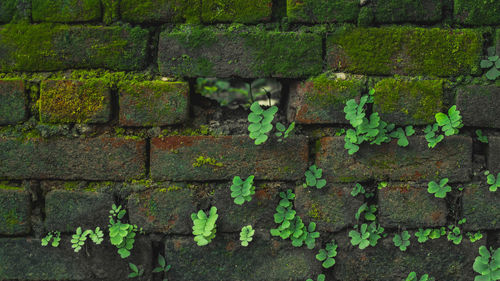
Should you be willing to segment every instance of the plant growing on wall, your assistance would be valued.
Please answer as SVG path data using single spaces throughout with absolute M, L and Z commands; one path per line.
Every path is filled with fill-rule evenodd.
M 395 235 L 393 239 L 394 245 L 400 249 L 402 251 L 406 251 L 407 247 L 410 245 L 410 241 L 409 240 L 411 236 L 408 231 L 404 231 L 400 234 L 402 235 L 396 234 Z
M 356 184 L 350 194 L 351 194 L 351 196 L 355 197 L 359 194 L 365 194 L 365 192 L 366 192 L 364 188 L 361 184 L 357 183 Z
M 397 138 L 398 139 L 397 144 L 402 147 L 405 147 L 409 145 L 409 141 L 408 141 L 407 137 L 411 136 L 415 133 L 415 129 L 414 131 L 413 126 L 407 126 L 403 131 L 403 128 L 396 128 L 398 129 L 394 131 L 389 135 L 393 138 Z
M 483 238 L 483 236 L 480 231 L 478 231 L 475 233 L 467 232 L 466 234 L 469 239 L 471 243 L 473 243 Z
M 447 193 L 451 191 L 452 190 L 450 186 L 446 184 L 449 182 L 448 178 L 444 178 L 440 180 L 439 184 L 433 181 L 429 182 L 428 185 L 428 192 L 435 195 L 436 198 L 445 198 Z
M 495 281 L 500 279 L 500 247 L 495 250 L 491 247 L 489 251 L 485 246 L 479 246 L 479 256 L 477 256 L 474 262 L 473 267 L 474 271 L 480 274 L 475 277 L 474 281 Z
M 121 221 L 124 217 L 126 213 L 126 211 L 122 209 L 122 205 L 117 207 L 114 203 L 111 211 L 110 209 L 109 224 L 108 226 L 110 239 L 111 244 L 118 248 L 118 253 L 121 258 L 126 258 L 130 256 L 130 252 L 133 248 L 135 237 L 137 232 L 142 232 L 142 228 L 138 229 L 137 225 L 133 225 L 125 223 Z
M 295 127 L 295 122 L 292 122 L 287 129 L 284 125 L 278 122 L 276 125 L 276 128 L 278 132 L 275 133 L 275 136 L 278 137 L 278 141 L 281 142 L 285 139 L 288 138 L 293 131 Z
M 444 135 L 440 134 L 437 133 L 439 129 L 439 127 L 437 123 L 436 123 L 432 125 L 429 125 L 424 129 L 425 137 L 428 143 L 428 147 L 431 148 L 433 148 L 440 142 L 444 139 Z
M 358 232 L 358 225 L 354 226 L 355 229 L 349 232 L 349 237 L 351 237 L 351 245 L 360 247 L 358 249 L 364 249 L 369 246 L 375 246 L 380 238 L 384 230 L 384 228 L 379 225 L 375 222 L 370 223 L 372 224 L 362 224 Z
M 500 186 L 500 173 L 497 174 L 497 177 L 496 177 L 488 171 L 484 171 L 486 172 L 484 173 L 487 177 L 487 182 L 490 186 L 489 185 L 489 190 L 492 192 L 496 192 Z
M 325 281 L 326 276 L 323 274 L 319 274 L 317 277 L 317 281 Z M 305 281 L 314 281 L 313 279 L 309 278 Z
M 311 165 L 308 170 L 305 172 L 306 182 L 303 186 L 303 187 L 307 187 L 307 186 L 311 187 L 315 187 L 319 189 L 323 188 L 326 184 L 326 180 L 325 179 L 321 179 L 322 177 L 322 169 L 317 168 L 316 165 Z
M 488 70 L 485 74 L 486 78 L 493 81 L 500 77 L 500 58 L 499 56 L 495 54 L 495 47 L 489 47 L 487 50 L 487 59 L 483 59 L 480 63 L 480 67 L 483 69 L 488 69 Z
M 435 279 L 431 277 L 427 274 L 422 275 L 420 279 L 418 279 L 416 272 L 410 272 L 410 273 L 406 278 L 404 281 L 434 281 Z
M 251 225 L 247 225 L 242 228 L 240 232 L 240 237 L 241 245 L 245 247 L 249 245 L 249 241 L 250 243 L 253 239 L 253 235 L 255 234 L 255 230 L 253 229 Z
M 488 139 L 486 135 L 485 137 L 482 132 L 482 130 L 478 129 L 475 132 L 477 137 L 480 142 L 488 144 L 486 143 L 488 143 Z
M 254 102 L 250 108 L 251 112 L 248 116 L 248 121 L 251 123 L 248 127 L 249 133 L 250 131 L 249 137 L 255 140 L 255 144 L 259 145 L 267 141 L 269 132 L 273 129 L 272 120 L 273 122 L 274 116 L 278 110 L 277 106 L 273 106 L 265 110 L 260 106 L 258 102 Z
M 171 265 L 167 265 L 166 262 L 165 258 L 161 255 L 158 255 L 158 264 L 159 266 L 153 269 L 152 273 L 162 273 L 167 274 L 170 269 L 171 269 Z M 163 281 L 168 281 L 168 278 L 164 278 Z
M 425 229 L 419 228 L 419 229 L 415 234 L 415 235 L 418 239 L 419 244 L 420 243 L 424 243 L 429 240 L 429 237 L 432 231 L 432 229 Z
M 204 246 L 210 243 L 213 238 L 215 238 L 216 228 L 216 223 L 218 216 L 216 207 L 212 206 L 209 211 L 209 216 L 203 210 L 199 210 L 198 213 L 192 213 L 191 218 L 193 222 L 193 235 L 195 235 L 194 240 L 198 246 Z
M 234 198 L 234 203 L 238 205 L 241 205 L 245 203 L 245 201 L 250 202 L 252 199 L 252 195 L 256 194 L 255 193 L 255 186 L 253 186 L 253 182 L 254 176 L 250 175 L 244 182 L 239 176 L 235 176 L 233 179 L 233 183 L 231 187 L 231 197 Z
M 43 246 L 47 246 L 51 239 L 53 238 L 51 245 L 53 247 L 58 247 L 60 243 L 61 238 L 60 237 L 60 232 L 58 231 L 50 231 L 45 237 L 41 239 L 41 245 Z
M 86 240 L 88 235 L 94 243 L 98 245 L 103 241 L 103 232 L 101 231 L 99 227 L 97 227 L 95 231 L 89 230 L 82 231 L 81 227 L 76 228 L 76 232 L 72 237 L 71 242 L 75 252 L 79 252 L 85 243 Z
M 133 278 L 143 276 L 144 272 L 144 269 L 141 267 L 138 268 L 135 264 L 129 262 L 129 266 L 132 271 L 133 272 L 129 273 L 128 278 Z
M 367 203 L 365 203 L 359 207 L 358 210 L 355 215 L 356 220 L 359 220 L 362 213 L 365 212 L 364 216 L 365 220 L 370 221 L 375 221 L 376 219 L 375 213 L 377 210 L 377 206 L 375 205 L 370 205 L 369 207 Z
M 324 268 L 328 268 L 332 267 L 335 263 L 335 258 L 337 254 L 337 250 L 338 246 L 333 239 L 329 244 L 328 242 L 326 246 L 324 249 L 320 249 L 318 255 L 317 253 L 316 258 L 317 260 L 322 262 L 323 269 Z
M 442 130 L 446 136 L 450 136 L 453 135 L 458 134 L 459 130 L 459 129 L 463 127 L 462 118 L 459 111 L 456 109 L 456 105 L 453 105 L 448 111 L 448 116 L 444 113 L 437 113 L 435 116 L 436 121 L 438 125 Z

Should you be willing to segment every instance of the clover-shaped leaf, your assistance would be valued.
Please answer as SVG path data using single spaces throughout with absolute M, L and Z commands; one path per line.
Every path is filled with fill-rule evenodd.
M 394 236 L 393 241 L 396 247 L 400 247 L 398 248 L 402 251 L 406 251 L 407 248 L 410 244 L 410 240 L 409 242 L 410 234 L 407 232 L 409 231 L 403 231 L 401 235 L 397 234 Z
M 435 197 L 440 198 L 445 198 L 447 193 L 451 191 L 451 187 L 447 185 L 448 181 L 448 178 L 443 178 L 439 183 L 439 184 L 433 181 L 429 182 L 428 185 L 428 192 L 435 195 Z

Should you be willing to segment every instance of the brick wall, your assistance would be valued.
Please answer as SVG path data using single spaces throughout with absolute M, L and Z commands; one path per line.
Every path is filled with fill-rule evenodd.
M 484 172 L 500 173 L 500 82 L 485 79 L 479 63 L 491 45 L 500 53 L 500 1 L 453 0 L 391 1 L 327 0 L 0 0 L 0 280 L 127 280 L 130 261 L 145 270 L 137 280 L 303 280 L 325 274 L 326 280 L 343 281 L 368 280 L 402 280 L 412 271 L 442 280 L 475 280 L 472 266 L 480 246 L 500 247 L 500 194 L 489 191 Z M 279 143 L 274 136 L 258 147 L 248 136 L 248 108 L 228 109 L 201 95 L 195 83 L 200 76 L 248 82 L 260 78 L 272 78 L 282 84 L 276 120 L 287 124 L 297 122 L 295 134 Z M 351 128 L 343 110 L 346 102 L 368 94 L 371 88 L 375 90 L 369 112 L 378 112 L 383 120 L 401 126 L 413 125 L 416 130 L 407 147 L 399 147 L 396 140 L 380 145 L 363 144 L 353 156 L 347 153 L 341 131 Z M 271 236 L 279 193 L 288 189 L 295 191 L 294 208 L 306 225 L 315 221 L 320 235 L 313 250 L 292 246 L 291 241 Z M 142 227 L 145 232 L 137 235 L 131 256 L 122 260 L 108 238 L 109 211 L 113 204 L 122 205 L 127 212 L 125 220 Z M 376 205 L 376 216 L 385 233 L 376 246 L 362 250 L 352 245 L 348 234 L 359 222 L 354 216 L 362 204 Z M 457 104 L 465 126 L 432 149 L 428 148 L 423 128 L 435 122 L 435 113 L 444 111 Z M 200 247 L 193 241 L 191 213 L 218 207 L 217 236 L 208 246 Z M 458 246 L 444 237 L 419 244 L 414 234 L 421 228 L 437 228 L 455 225 L 464 217 L 463 240 Z M 245 178 L 254 174 L 256 189 L 252 201 L 240 207 L 232 202 L 230 187 L 234 176 Z M 69 241 L 77 228 L 94 229 L 98 226 L 104 230 L 104 243 L 96 246 L 88 239 L 83 250 L 75 254 Z M 339 247 L 335 266 L 325 270 L 314 255 L 334 238 Z M 305 171 L 314 164 L 321 168 L 328 185 L 321 189 L 302 187 Z M 448 177 L 452 190 L 444 200 L 427 193 L 427 182 Z M 248 247 L 240 246 L 239 230 L 250 223 L 257 233 Z M 49 231 L 61 231 L 60 247 L 41 247 L 41 240 Z M 394 235 L 409 230 L 411 245 L 403 252 L 393 245 Z M 166 274 L 151 272 L 161 254 L 172 267 Z M 370 199 L 349 194 L 357 182 L 374 194 Z M 481 231 L 483 239 L 472 243 L 464 233 Z M 218 164 L 194 165 L 199 157 L 214 159 Z M 475 132 L 480 128 L 490 143 L 480 143 Z

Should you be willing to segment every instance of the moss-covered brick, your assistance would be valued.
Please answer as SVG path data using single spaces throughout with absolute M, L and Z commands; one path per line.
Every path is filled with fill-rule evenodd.
M 363 281 L 368 280 L 380 281 L 387 280 L 404 280 L 411 271 L 416 271 L 419 277 L 426 273 L 438 280 L 469 281 L 474 279 L 475 273 L 472 269 L 475 258 L 478 254 L 479 247 L 485 245 L 486 239 L 484 238 L 474 243 L 464 238 L 460 245 L 456 245 L 444 238 L 432 240 L 422 243 L 418 242 L 412 230 L 411 232 L 410 245 L 405 252 L 394 246 L 393 238 L 395 233 L 391 233 L 385 238 L 380 239 L 375 247 L 369 247 L 362 250 L 351 245 L 350 239 L 345 232 L 334 236 L 339 245 L 337 250 L 338 254 L 336 258 L 335 270 L 333 270 L 335 280 Z
M 73 232 L 79 227 L 86 229 L 94 229 L 98 226 L 102 229 L 106 229 L 109 220 L 108 215 L 114 200 L 110 194 L 88 191 L 53 190 L 47 193 L 45 199 L 45 225 L 47 229 L 65 232 Z
M 495 40 L 496 48 L 496 54 L 500 54 L 500 29 L 497 29 L 496 32 Z
M 355 215 L 358 209 L 364 203 L 359 197 L 355 198 L 350 195 L 352 189 L 351 185 L 330 183 L 320 190 L 298 187 L 295 191 L 296 195 L 295 206 L 297 213 L 306 223 L 315 222 L 319 231 L 335 232 L 345 228 L 356 224 Z
M 97 79 L 80 81 L 74 80 L 45 80 L 41 82 L 39 103 L 40 119 L 42 122 L 55 123 L 104 123 L 110 120 L 111 114 L 111 98 L 109 86 L 104 81 Z
M 476 30 L 463 29 L 418 28 L 408 27 L 383 27 L 379 28 L 341 28 L 327 37 L 327 60 L 330 69 L 370 75 L 429 75 L 442 77 L 475 73 L 479 71 L 479 62 L 482 51 L 483 40 L 480 32 Z
M 271 141 L 259 146 L 255 145 L 253 140 L 245 136 L 225 136 L 221 137 L 201 136 L 174 136 L 162 138 L 154 138 L 151 142 L 151 156 L 150 165 L 152 178 L 156 180 L 229 180 L 235 176 L 246 177 L 254 174 L 256 179 L 279 180 L 292 180 L 301 178 L 307 168 L 308 154 L 308 146 L 306 138 L 300 137 L 291 137 L 280 143 Z M 195 160 L 200 157 L 211 158 L 222 164 L 217 165 L 207 164 L 199 166 Z
M 105 68 L 113 70 L 141 70 L 145 64 L 149 33 L 139 27 L 128 27 L 112 26 L 108 27 L 98 26 L 72 26 L 46 23 L 33 25 L 21 24 L 9 24 L 0 28 L 0 71 L 51 71 L 72 68 Z
M 70 180 L 74 179 L 97 180 L 127 180 L 141 177 L 145 173 L 146 155 L 145 141 L 120 138 L 105 137 L 81 139 L 27 139 L 23 140 L 0 137 L 0 178 L 23 179 L 55 179 Z
M 360 8 L 359 7 L 359 0 L 331 0 L 327 1 L 321 0 L 287 0 L 287 16 L 292 22 L 315 23 L 338 22 L 338 23 L 349 22 L 356 22 Z
M 486 0 L 482 1 L 474 0 L 454 0 L 454 17 L 455 21 L 462 24 L 475 26 L 490 25 L 496 25 L 500 24 L 500 17 L 498 16 L 500 12 L 500 2 L 496 0 Z
M 0 245 L 0 279 L 5 280 L 126 280 L 130 270 L 129 266 L 124 266 L 124 262 L 117 253 L 116 247 L 110 244 L 109 239 L 105 238 L 101 245 L 94 245 L 90 239 L 85 242 L 85 246 L 80 253 L 75 253 L 71 246 L 71 235 L 62 234 L 60 245 L 56 248 L 49 245 L 45 247 L 41 246 L 41 240 L 33 238 L 0 238 Z M 152 249 L 150 240 L 137 234 L 131 256 L 126 260 L 135 264 L 140 265 L 145 269 L 144 280 L 151 280 L 152 262 L 151 255 Z
M 290 241 L 283 241 L 279 238 L 268 239 L 269 234 L 256 231 L 255 235 L 248 247 L 240 246 L 239 233 L 229 234 L 222 234 L 217 231 L 215 239 L 209 244 L 203 247 L 197 246 L 192 237 L 174 237 L 165 239 L 165 255 L 172 267 L 166 276 L 170 280 L 199 280 L 201 275 L 205 281 L 232 280 L 245 280 L 249 281 L 264 280 L 272 281 L 289 280 L 304 280 L 321 272 L 321 264 L 314 259 L 315 252 L 304 247 L 300 248 L 293 247 Z
M 463 217 L 466 218 L 465 229 L 477 231 L 477 230 L 500 229 L 500 194 L 497 192 L 493 192 L 489 191 L 489 185 L 486 184 L 486 180 L 483 182 L 475 182 L 465 185 L 462 200 Z M 495 171 L 495 177 L 497 174 Z
M 140 1 L 132 0 L 121 0 L 120 5 L 121 18 L 125 21 L 136 23 L 153 23 L 176 22 L 191 22 L 196 23 L 200 21 L 201 4 L 201 0 L 144 0 Z
M 360 79 L 340 79 L 331 78 L 323 74 L 319 76 L 311 78 L 304 82 L 292 84 L 290 99 L 288 107 L 288 120 L 303 124 L 330 124 L 334 123 L 341 124 L 346 124 L 350 123 L 345 118 L 345 114 L 343 110 L 346 102 L 351 99 L 358 99 L 365 87 L 364 81 Z
M 5 235 L 13 235 L 28 234 L 31 228 L 30 219 L 31 209 L 30 196 L 28 192 L 21 188 L 0 184 L 0 234 Z
M 202 21 L 207 23 L 222 22 L 254 23 L 267 21 L 271 20 L 272 4 L 272 0 L 256 0 L 252 1 L 244 0 L 202 0 Z
M 4 125 L 15 124 L 25 120 L 27 116 L 27 96 L 25 92 L 25 83 L 21 80 L 0 80 L 0 125 Z
M 496 175 L 500 172 L 500 137 L 496 136 L 488 136 L 488 141 L 489 141 L 487 153 L 487 169 L 489 170 Z
M 471 85 L 458 88 L 456 98 L 457 108 L 460 112 L 462 116 L 464 124 L 467 126 L 486 127 L 493 128 L 500 128 L 500 87 L 492 85 L 488 86 Z
M 147 232 L 151 232 L 175 234 L 191 234 L 192 230 L 192 223 L 190 214 L 197 211 L 196 204 L 195 190 L 186 187 L 174 188 L 169 187 L 146 191 L 141 193 L 135 193 L 128 197 L 128 202 L 129 216 L 131 223 L 139 225 Z
M 183 82 L 144 81 L 146 82 L 127 82 L 120 85 L 120 93 L 119 100 L 120 110 L 119 119 L 120 125 L 127 126 L 160 126 L 178 124 L 184 122 L 188 117 L 188 101 L 189 85 Z
M 98 21 L 102 18 L 101 11 L 101 0 L 32 0 L 32 18 L 34 22 L 83 22 Z
M 4 0 L 0 1 L 0 23 L 5 23 L 11 21 L 16 12 L 17 4 L 18 0 Z
M 404 23 L 408 22 L 415 23 L 432 23 L 439 22 L 443 16 L 443 0 L 422 0 L 418 1 L 410 0 L 375 0 L 368 3 L 370 4 L 362 9 L 369 9 L 366 13 L 361 13 L 359 21 L 372 23 L 373 24 L 398 23 Z
M 378 219 L 381 225 L 386 228 L 399 228 L 403 227 L 412 228 L 440 227 L 446 224 L 446 219 L 448 212 L 446 202 L 442 199 L 435 198 L 435 196 L 427 192 L 427 184 L 403 183 L 390 183 L 389 185 L 378 192 Z
M 421 125 L 430 124 L 435 122 L 435 114 L 443 110 L 443 80 L 415 80 L 411 81 L 390 78 L 379 81 L 374 87 L 375 92 L 374 95 L 373 112 L 378 112 L 382 120 L 399 125 Z
M 161 74 L 181 77 L 228 77 L 232 76 L 247 77 L 286 77 L 291 78 L 306 77 L 321 73 L 322 67 L 322 41 L 319 35 L 307 33 L 266 31 L 253 29 L 249 31 L 230 31 L 230 29 L 219 31 L 209 28 L 203 28 L 189 25 L 182 30 L 161 32 L 159 46 L 158 63 Z
M 470 180 L 472 163 L 472 141 L 471 137 L 457 136 L 447 137 L 433 149 L 428 149 L 427 142 L 423 136 L 413 136 L 408 138 L 410 144 L 404 148 L 398 146 L 395 139 L 390 144 L 376 145 L 363 144 L 358 152 L 351 156 L 344 147 L 344 137 L 324 137 L 319 140 L 319 150 L 316 156 L 316 165 L 322 168 L 328 182 L 359 182 L 372 179 L 402 181 L 426 181 L 447 178 L 452 182 L 464 182 Z

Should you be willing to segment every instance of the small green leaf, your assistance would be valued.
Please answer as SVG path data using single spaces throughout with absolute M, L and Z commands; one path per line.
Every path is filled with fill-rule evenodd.
M 494 63 L 492 61 L 488 60 L 481 60 L 480 65 L 481 68 L 488 68 L 492 66 L 493 66 Z

